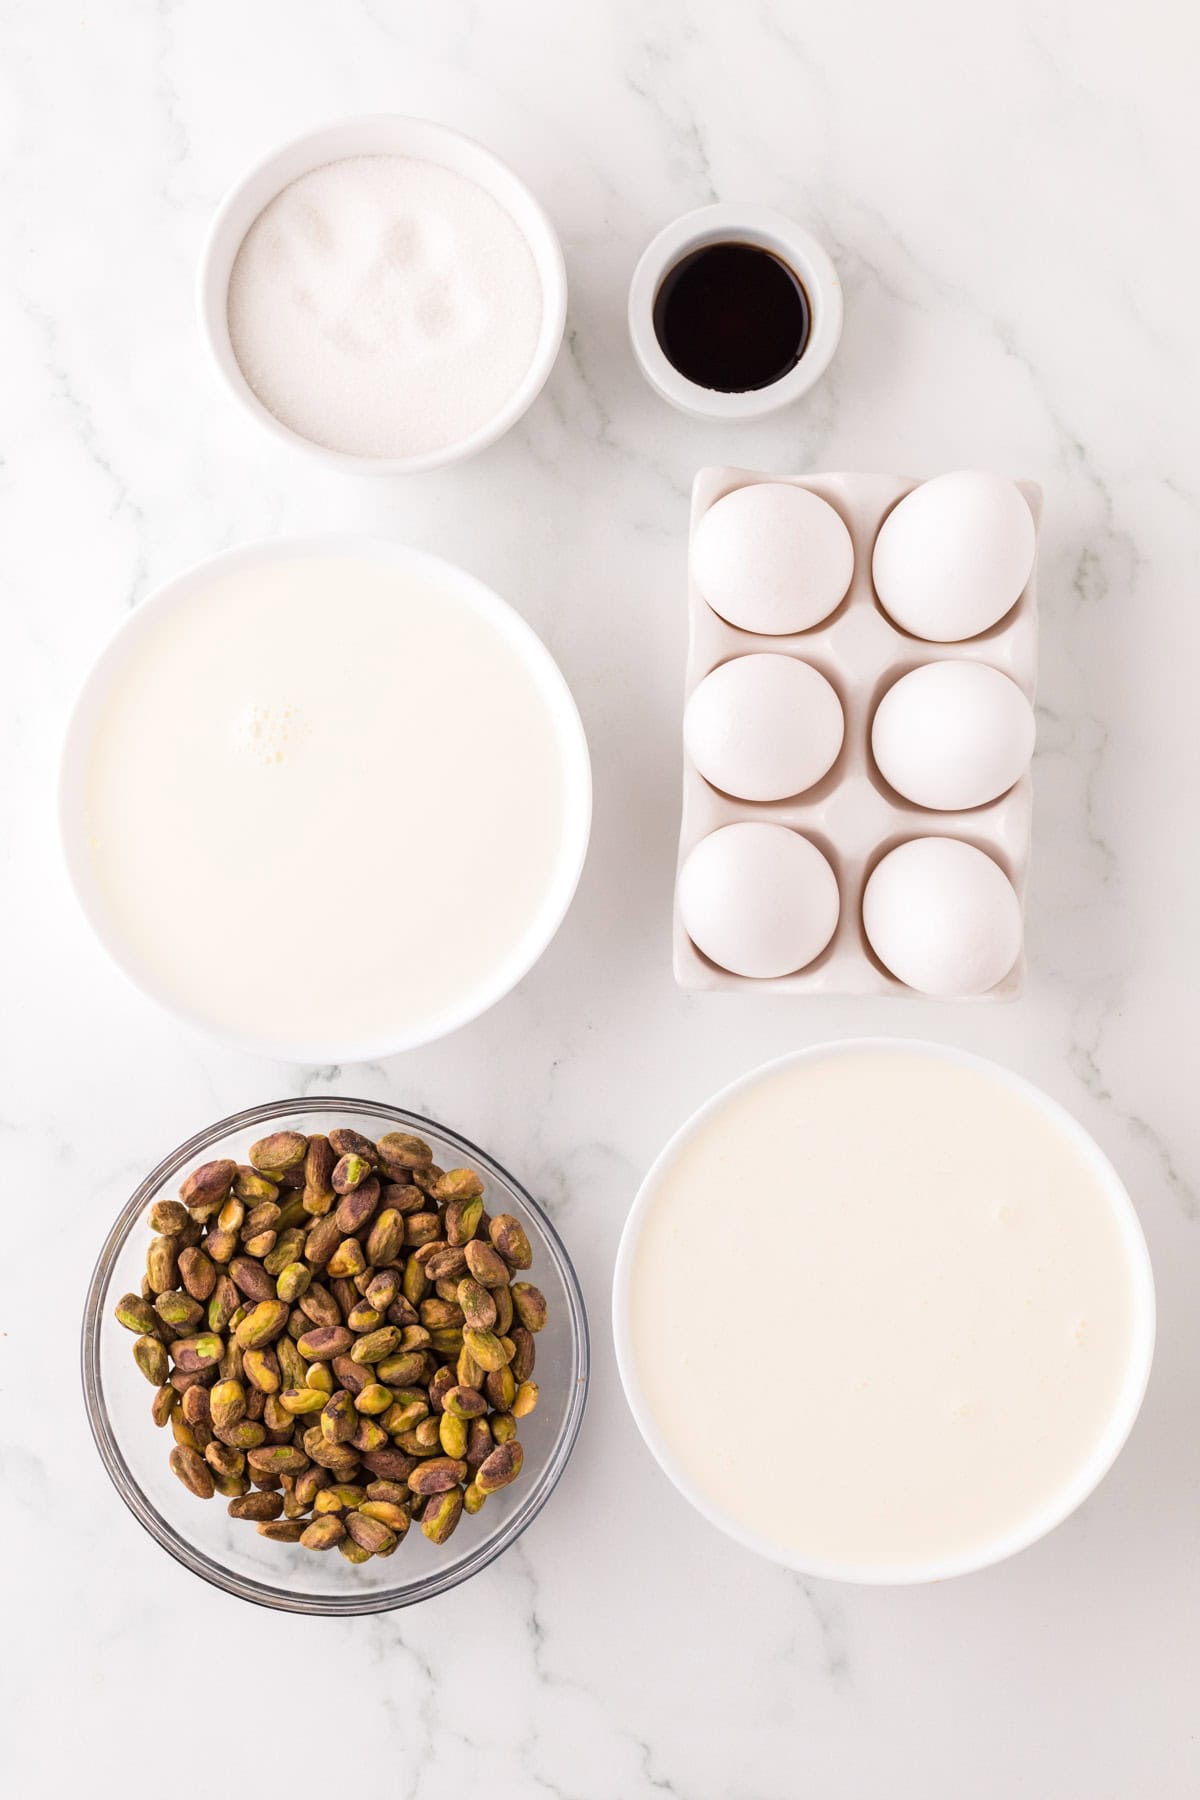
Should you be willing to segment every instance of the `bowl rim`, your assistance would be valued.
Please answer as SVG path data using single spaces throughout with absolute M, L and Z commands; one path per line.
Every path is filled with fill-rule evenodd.
M 409 114 L 377 112 L 342 116 L 288 138 L 247 167 L 226 192 L 210 222 L 197 268 L 194 304 L 209 363 L 225 391 L 250 419 L 277 441 L 345 473 L 392 476 L 422 473 L 464 461 L 492 445 L 524 415 L 545 385 L 561 347 L 566 322 L 567 284 L 562 245 L 549 215 L 528 186 L 502 158 L 472 136 L 439 121 Z M 380 457 L 332 449 L 302 435 L 278 419 L 255 394 L 234 355 L 228 327 L 227 298 L 231 269 L 247 231 L 264 207 L 294 180 L 332 161 L 365 154 L 417 155 L 476 181 L 510 215 L 527 242 L 538 273 L 543 309 L 537 344 L 525 376 L 495 415 L 466 437 L 437 450 L 404 456 Z M 271 194 L 248 210 L 248 196 L 289 166 L 293 172 L 279 176 Z M 395 144 L 389 151 L 378 148 L 385 136 Z M 293 166 L 302 156 L 305 167 Z
M 764 418 L 795 402 L 814 387 L 828 369 L 839 344 L 843 326 L 844 298 L 836 267 L 824 245 L 806 228 L 772 207 L 718 201 L 690 211 L 667 223 L 646 246 L 635 268 L 628 291 L 627 326 L 635 358 L 646 381 L 665 401 L 693 417 L 726 422 Z M 810 335 L 796 367 L 765 388 L 730 392 L 705 388 L 682 374 L 668 359 L 658 340 L 653 315 L 658 292 L 667 274 L 692 251 L 734 239 L 771 251 L 791 267 L 805 288 L 811 312 Z
M 89 1281 L 81 1328 L 80 1367 L 86 1414 L 91 1435 L 114 1488 L 143 1529 L 181 1565 L 217 1589 L 270 1610 L 331 1617 L 358 1616 L 400 1609 L 447 1592 L 483 1570 L 519 1539 L 548 1502 L 574 1450 L 586 1407 L 591 1367 L 590 1338 L 585 1301 L 573 1263 L 552 1220 L 521 1183 L 479 1146 L 437 1121 L 386 1103 L 340 1096 L 309 1095 L 256 1105 L 225 1117 L 197 1133 L 165 1157 L 142 1179 L 108 1231 Z M 441 1138 L 509 1187 L 534 1220 L 566 1293 L 575 1355 L 565 1421 L 544 1468 L 498 1536 L 453 1570 L 432 1575 L 409 1591 L 392 1589 L 360 1594 L 296 1594 L 234 1573 L 187 1541 L 150 1503 L 122 1454 L 105 1401 L 100 1362 L 101 1333 L 109 1323 L 103 1305 L 117 1256 L 160 1186 L 216 1139 L 260 1124 L 313 1112 L 336 1112 L 351 1118 L 376 1117 Z
M 1156 1309 L 1152 1264 L 1135 1206 L 1117 1171 L 1095 1139 L 1068 1109 L 1028 1078 L 992 1060 L 954 1046 L 915 1038 L 860 1036 L 819 1042 L 771 1059 L 721 1088 L 684 1121 L 654 1160 L 641 1183 L 623 1227 L 614 1269 L 611 1318 L 618 1370 L 629 1407 L 646 1446 L 676 1489 L 707 1521 L 743 1547 L 802 1575 L 863 1585 L 911 1585 L 945 1579 L 990 1567 L 1033 1545 L 1058 1526 L 1094 1492 L 1120 1453 L 1138 1416 L 1149 1379 L 1155 1343 Z M 869 1051 L 933 1057 L 956 1067 L 972 1069 L 1032 1102 L 1038 1111 L 1062 1130 L 1099 1178 L 1120 1228 L 1134 1292 L 1133 1340 L 1120 1394 L 1091 1455 L 1040 1511 L 986 1547 L 918 1562 L 874 1563 L 791 1554 L 767 1538 L 749 1530 L 710 1501 L 667 1448 L 639 1384 L 631 1327 L 631 1284 L 638 1241 L 658 1180 L 679 1151 L 733 1098 L 787 1067 Z
M 145 995 L 210 1042 L 291 1063 L 323 1067 L 384 1059 L 438 1041 L 477 1019 L 512 992 L 546 952 L 569 912 L 585 867 L 591 832 L 593 793 L 589 747 L 577 703 L 562 670 L 541 637 L 515 607 L 477 577 L 448 559 L 366 531 L 329 532 L 253 540 L 205 557 L 163 582 L 118 622 L 91 665 L 70 709 L 60 758 L 57 800 L 59 836 L 70 884 L 88 925 L 115 965 Z M 106 918 L 97 898 L 82 827 L 82 792 L 92 718 L 112 679 L 152 617 L 189 603 L 211 582 L 244 569 L 323 556 L 381 560 L 428 573 L 451 586 L 502 630 L 534 679 L 560 734 L 565 789 L 563 842 L 533 930 L 486 983 L 436 1019 L 431 1027 L 357 1040 L 284 1044 L 276 1038 L 224 1026 L 180 1003 L 150 977 Z

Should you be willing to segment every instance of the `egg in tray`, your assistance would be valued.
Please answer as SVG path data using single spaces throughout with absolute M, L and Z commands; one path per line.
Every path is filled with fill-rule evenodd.
M 1012 998 L 1023 982 L 1022 910 L 1029 855 L 1036 649 L 1035 562 L 1042 496 L 1037 486 L 978 470 L 943 475 L 921 483 L 890 476 L 838 474 L 781 479 L 731 467 L 700 471 L 693 489 L 683 812 L 675 904 L 674 959 L 677 982 L 693 989 L 756 988 L 815 993 L 917 992 L 944 998 Z

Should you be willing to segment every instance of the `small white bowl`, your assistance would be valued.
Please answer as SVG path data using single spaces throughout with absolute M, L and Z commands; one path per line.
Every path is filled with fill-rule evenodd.
M 952 1046 L 917 1040 L 878 1037 L 832 1041 L 793 1052 L 755 1069 L 714 1095 L 672 1137 L 649 1170 L 635 1198 L 622 1233 L 614 1273 L 612 1316 L 617 1365 L 630 1409 L 646 1445 L 676 1489 L 710 1523 L 745 1548 L 807 1576 L 870 1585 L 909 1585 L 940 1580 L 992 1566 L 1037 1542 L 1074 1512 L 1093 1492 L 1116 1459 L 1137 1418 L 1147 1386 L 1154 1351 L 1156 1310 L 1153 1272 L 1137 1213 L 1117 1172 L 1092 1137 L 1069 1112 L 1031 1082 L 1000 1065 Z M 938 1057 L 950 1065 L 975 1070 L 1000 1086 L 1020 1093 L 1057 1127 L 1090 1166 L 1107 1195 L 1120 1231 L 1136 1301 L 1132 1340 L 1123 1385 L 1104 1431 L 1087 1460 L 1032 1521 L 970 1554 L 947 1554 L 920 1565 L 907 1559 L 894 1565 L 810 1558 L 787 1554 L 777 1543 L 755 1535 L 713 1502 L 680 1464 L 666 1442 L 642 1391 L 631 1326 L 632 1280 L 641 1233 L 661 1174 L 734 1096 L 746 1092 L 784 1068 L 829 1058 L 882 1050 L 894 1055 Z
M 560 348 L 565 323 L 567 294 L 565 269 L 560 243 L 547 214 L 526 186 L 507 165 L 476 141 L 440 123 L 405 116 L 381 114 L 343 120 L 298 137 L 260 161 L 239 181 L 220 206 L 210 228 L 199 268 L 197 298 L 201 330 L 220 380 L 244 411 L 278 440 L 304 452 L 330 467 L 361 474 L 394 475 L 417 473 L 463 461 L 495 442 L 526 412 L 545 384 Z M 230 275 L 245 234 L 265 207 L 291 182 L 333 161 L 363 155 L 394 155 L 414 158 L 444 167 L 474 182 L 500 204 L 523 232 L 539 273 L 543 306 L 541 328 L 534 357 L 520 385 L 490 421 L 461 441 L 420 455 L 387 458 L 355 455 L 321 446 L 284 425 L 258 398 L 242 373 L 230 341 L 227 306 Z
M 388 540 L 355 533 L 331 533 L 250 543 L 205 559 L 163 585 L 123 620 L 94 665 L 74 705 L 64 742 L 59 785 L 59 824 L 67 871 L 81 908 L 99 942 L 122 972 L 154 1002 L 212 1041 L 284 1061 L 322 1066 L 376 1060 L 433 1042 L 473 1021 L 507 995 L 528 973 L 554 938 L 571 904 L 584 865 L 590 833 L 592 795 L 589 752 L 582 722 L 567 682 L 541 638 L 507 602 L 469 573 L 441 558 Z M 497 626 L 519 653 L 554 722 L 566 804 L 562 837 L 552 874 L 520 940 L 474 989 L 463 993 L 437 1017 L 416 1029 L 401 1024 L 377 1037 L 352 1040 L 320 1038 L 292 1041 L 221 1025 L 188 1009 L 144 966 L 133 943 L 110 924 L 89 852 L 85 810 L 89 751 L 94 726 L 112 686 L 137 655 L 147 634 L 165 614 L 180 611 L 217 579 L 244 570 L 312 555 L 334 555 L 393 563 L 404 573 L 429 571 L 458 591 L 468 609 Z M 328 946 L 315 945 L 314 955 L 329 955 Z M 172 872 L 163 870 L 168 891 Z
M 637 265 L 629 290 L 628 321 L 633 350 L 644 376 L 660 396 L 685 413 L 711 420 L 749 420 L 771 415 L 807 393 L 826 370 L 837 348 L 843 324 L 843 292 L 834 264 L 822 245 L 804 228 L 769 208 L 722 203 L 697 209 L 671 222 L 652 240 Z M 744 243 L 770 251 L 787 265 L 801 281 L 809 301 L 811 320 L 808 342 L 795 368 L 767 387 L 737 394 L 709 389 L 689 380 L 674 367 L 661 347 L 654 327 L 653 310 L 663 280 L 681 260 L 703 246 L 728 242 Z

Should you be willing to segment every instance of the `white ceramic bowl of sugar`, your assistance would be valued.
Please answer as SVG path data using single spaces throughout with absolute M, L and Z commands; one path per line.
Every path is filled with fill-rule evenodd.
M 243 411 L 274 438 L 342 471 L 386 475 L 419 473 L 465 460 L 498 440 L 528 410 L 547 380 L 561 344 L 566 314 L 566 275 L 560 243 L 546 212 L 518 176 L 494 154 L 469 137 L 436 122 L 397 115 L 371 115 L 330 124 L 290 141 L 251 168 L 228 194 L 213 220 L 200 263 L 197 300 L 202 333 L 221 383 Z M 515 223 L 532 256 L 541 296 L 541 316 L 532 353 L 524 374 L 490 416 L 453 441 L 399 455 L 357 454 L 317 442 L 282 421 L 255 391 L 239 363 L 230 331 L 229 302 L 231 274 L 248 232 L 265 209 L 293 183 L 330 164 L 357 157 L 400 157 L 447 170 L 482 189 Z

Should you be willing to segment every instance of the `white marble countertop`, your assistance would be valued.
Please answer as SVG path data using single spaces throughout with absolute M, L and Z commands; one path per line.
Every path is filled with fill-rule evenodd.
M 104 7 L 30 0 L 0 21 L 0 451 L 0 585 L 3 593 L 4 1253 L 0 1260 L 4 1587 L 0 1785 L 14 1797 L 163 1793 L 344 1791 L 348 1779 L 416 1800 L 480 1793 L 492 1800 L 729 1800 L 1183 1799 L 1200 1787 L 1200 1198 L 1191 1012 L 1197 978 L 1200 622 L 1196 437 L 1196 19 L 1177 1 L 1027 0 L 996 10 L 943 0 L 803 7 L 799 0 L 401 5 L 401 0 L 110 0 Z M 1050 1539 L 1006 1566 L 930 1589 L 865 1591 L 803 1581 L 743 1553 L 692 1516 L 642 1449 L 616 1382 L 606 1313 L 613 1249 L 638 1176 L 672 1129 L 714 1088 L 770 1055 L 819 1038 L 877 1031 L 941 1038 L 1004 1060 L 1044 1084 L 1092 1129 L 1131 1185 L 1158 1270 L 1161 1342 L 1148 1400 L 1127 1450 L 1091 1502 Z M 369 526 L 450 555 L 505 593 L 545 637 L 576 692 L 595 754 L 596 808 L 591 858 L 569 921 L 535 972 L 485 1019 L 435 1048 L 378 1066 L 294 1070 L 208 1049 L 150 1006 L 107 964 L 78 917 L 57 861 L 52 783 L 66 707 L 105 634 L 152 587 L 201 555 L 251 537 L 311 526 Z M 215 1116 L 286 1093 L 383 1095 L 461 1125 L 548 1200 L 576 1259 L 592 1311 L 597 1366 L 586 1428 L 560 1491 L 517 1549 L 469 1586 L 422 1609 L 336 1624 L 258 1612 L 205 1588 L 147 1539 L 110 1489 L 85 1431 L 76 1368 L 77 1310 L 110 1216 L 151 1161 Z M 1041 706 L 1028 995 L 1008 1008 L 680 994 L 670 980 L 670 898 L 677 822 L 686 490 L 697 465 L 727 459 L 775 469 L 939 469 L 983 462 L 1043 481 Z M 468 129 L 512 162 L 544 199 L 563 236 L 572 291 L 567 342 L 546 393 L 513 435 L 466 468 L 405 483 L 341 480 L 278 451 L 243 423 L 203 366 L 192 315 L 193 271 L 206 222 L 228 182 L 274 142 L 327 117 L 376 108 L 424 113 Z M 668 217 L 713 197 L 760 199 L 808 221 L 835 251 L 846 290 L 847 329 L 833 370 L 806 403 L 762 426 L 721 430 L 676 417 L 646 390 L 627 351 L 622 303 L 636 253 Z M 206 1775 L 177 1774 L 210 1730 Z

